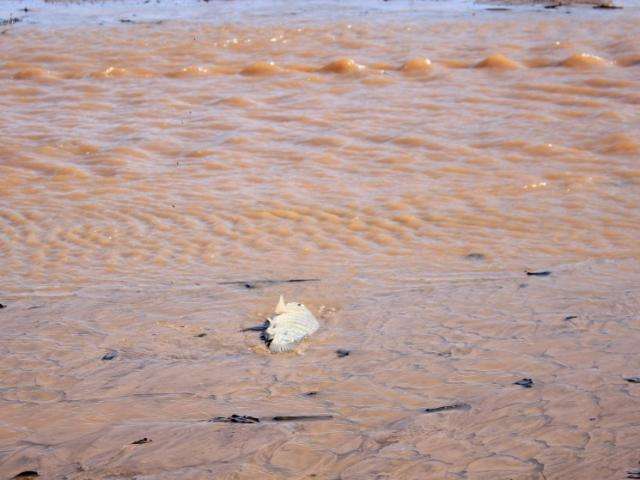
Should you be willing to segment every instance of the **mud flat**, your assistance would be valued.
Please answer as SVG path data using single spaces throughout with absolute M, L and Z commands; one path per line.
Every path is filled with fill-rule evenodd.
M 140 2 L 86 3 L 0 2 L 0 19 L 21 18 L 0 28 L 0 259 L 0 478 L 41 478 L 314 478 L 487 479 L 623 478 L 638 473 L 640 366 L 637 355 L 640 278 L 640 150 L 639 11 L 637 2 L 623 2 L 624 10 L 513 5 L 498 12 L 470 2 Z M 271 355 L 254 331 L 241 331 L 263 322 L 280 295 L 304 302 L 322 326 L 296 353 Z

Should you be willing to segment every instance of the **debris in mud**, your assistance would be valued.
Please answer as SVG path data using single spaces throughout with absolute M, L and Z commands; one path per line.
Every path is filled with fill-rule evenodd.
M 316 421 L 334 419 L 333 415 L 322 414 L 320 415 L 306 415 L 284 416 L 276 416 L 263 418 L 262 421 L 260 418 L 246 415 L 240 415 L 234 414 L 226 418 L 222 416 L 213 418 L 207 421 L 213 423 L 229 423 L 252 424 L 259 423 L 263 421 L 285 422 L 292 421 Z
M 253 331 L 260 332 L 264 332 L 268 328 L 270 324 L 268 320 L 259 325 L 250 327 L 249 327 L 242 329 L 241 332 Z
M 437 407 L 430 408 L 426 408 L 422 411 L 425 413 L 436 413 L 453 410 L 467 410 L 471 409 L 471 405 L 464 403 L 459 403 L 457 404 L 448 405 Z
M 0 309 L 2 309 L 6 308 L 6 305 L 2 304 L 0 304 Z
M 218 282 L 219 285 L 236 285 L 241 286 L 245 288 L 250 289 L 256 288 L 261 285 L 272 285 L 290 283 L 317 282 L 321 280 L 317 278 L 294 278 L 292 279 L 268 279 L 248 281 L 232 281 Z
M 201 333 L 194 336 L 197 338 L 202 338 L 208 335 L 206 334 L 208 333 Z
M 0 26 L 11 25 L 19 22 L 23 20 L 22 19 L 17 17 L 10 17 L 7 19 L 0 19 Z
M 155 25 L 159 25 L 165 22 L 163 20 L 149 21 L 138 21 L 126 18 L 121 18 L 119 19 L 120 23 L 129 24 L 138 24 Z M 178 162 L 176 162 L 176 165 L 178 165 Z
M 534 384 L 533 380 L 530 378 L 524 378 L 520 380 L 515 382 L 514 381 L 514 385 L 518 385 L 524 388 L 532 388 L 532 387 Z
M 501 7 L 490 7 L 485 9 L 485 10 L 490 11 L 509 11 L 513 10 L 511 8 Z
M 640 377 L 636 376 L 634 377 L 627 377 L 623 378 L 628 382 L 633 383 L 640 383 Z
M 34 470 L 28 470 L 19 473 L 13 477 L 11 478 L 14 479 L 27 479 L 34 478 L 39 476 L 38 472 Z
M 526 271 L 526 275 L 531 276 L 547 276 L 551 275 L 551 271 L 545 271 Z
M 333 415 L 301 415 L 297 416 L 275 416 L 270 419 L 273 421 L 279 422 L 296 421 L 308 421 L 325 420 L 334 419 Z
M 616 5 L 610 4 L 601 4 L 593 6 L 594 9 L 623 9 L 623 6 Z
M 114 350 L 109 351 L 109 352 L 102 356 L 102 360 L 108 361 L 111 360 L 115 359 L 118 355 L 118 352 Z
M 246 424 L 259 423 L 260 419 L 256 417 L 241 415 L 234 414 L 229 417 L 215 417 L 207 421 L 213 423 L 237 423 Z
M 350 351 L 345 349 L 337 349 L 335 353 L 337 354 L 338 358 L 342 358 L 350 355 Z
M 576 315 L 568 315 L 570 316 L 565 316 L 564 319 L 565 321 L 569 321 L 577 318 L 579 317 Z
M 153 442 L 152 441 L 152 440 L 146 437 L 143 438 L 130 443 L 132 444 L 130 445 L 140 445 Z
M 304 394 L 304 395 L 310 397 L 310 396 L 314 396 L 318 395 L 319 392 L 317 391 L 310 391 L 305 393 Z
M 465 256 L 465 258 L 469 260 L 475 260 L 479 261 L 481 260 L 485 260 L 485 255 L 481 253 L 471 253 Z M 495 10 L 493 9 L 486 9 L 489 10 Z

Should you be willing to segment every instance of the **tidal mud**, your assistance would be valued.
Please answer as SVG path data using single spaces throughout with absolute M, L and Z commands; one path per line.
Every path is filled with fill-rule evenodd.
M 269 279 L 246 281 L 231 281 L 219 282 L 220 285 L 235 285 L 242 286 L 248 289 L 256 288 L 262 286 L 275 285 L 282 284 L 295 283 L 314 282 L 318 282 L 321 280 L 317 278 L 295 278 L 291 279 Z
M 453 1 L 278 1 L 24 2 L 0 1 L 0 18 L 21 17 L 23 21 L 0 28 L 0 199 L 0 301 L 9 307 L 0 311 L 0 479 L 33 469 L 46 479 L 185 478 L 260 478 L 519 479 L 623 478 L 638 467 L 640 385 L 623 379 L 640 375 L 638 353 L 640 190 L 639 39 L 640 9 L 623 0 L 624 10 L 507 5 L 512 11 L 485 11 L 487 5 Z M 323 326 L 294 355 L 271 355 L 245 327 L 261 323 L 279 294 L 303 300 Z M 333 420 L 311 422 L 208 423 L 202 419 L 234 412 L 259 418 L 332 414 Z M 424 414 L 422 409 L 467 402 L 473 408 Z M 537 384 L 528 390 L 511 383 L 529 375 Z M 525 276 L 525 268 L 554 272 L 547 277 Z M 115 360 L 99 360 L 110 349 L 121 353 Z M 145 436 L 153 443 L 129 445 Z M 339 348 L 353 353 L 338 359 Z

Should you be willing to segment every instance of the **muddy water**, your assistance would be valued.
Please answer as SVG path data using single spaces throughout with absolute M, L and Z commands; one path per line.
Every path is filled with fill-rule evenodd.
M 456 478 L 485 479 L 622 478 L 638 466 L 640 387 L 623 379 L 639 375 L 638 348 L 640 193 L 640 85 L 639 4 L 628 1 L 623 11 L 527 7 L 498 12 L 467 3 L 381 2 L 314 3 L 284 2 L 57 4 L 5 2 L 0 17 L 19 16 L 22 22 L 0 26 L 0 254 L 2 259 L 0 329 L 0 476 L 36 469 L 43 478 Z M 254 333 L 239 332 L 272 312 L 279 294 L 304 302 L 318 315 L 323 328 L 295 354 L 270 355 Z M 207 418 L 235 414 L 256 416 L 330 414 L 333 420 L 242 425 L 205 422 Z M 246 287 L 220 281 L 317 277 L 320 282 Z M 424 414 L 421 409 L 466 402 L 472 408 Z M 512 384 L 521 378 L 533 378 L 533 389 Z M 550 276 L 526 276 L 526 270 L 551 270 Z M 100 360 L 111 349 L 119 353 L 113 360 Z M 349 357 L 337 358 L 337 348 L 351 350 Z M 145 436 L 151 443 L 130 445 Z

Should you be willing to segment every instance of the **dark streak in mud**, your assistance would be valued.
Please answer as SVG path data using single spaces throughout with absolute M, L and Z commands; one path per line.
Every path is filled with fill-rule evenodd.
M 333 415 L 324 414 L 316 415 L 302 415 L 280 416 L 267 417 L 260 419 L 261 418 L 245 415 L 240 415 L 234 414 L 228 417 L 221 416 L 212 418 L 207 422 L 214 423 L 228 423 L 251 424 L 259 423 L 262 421 L 285 422 L 302 421 L 312 421 L 329 420 L 334 418 Z
M 240 281 L 232 281 L 218 282 L 219 285 L 234 285 L 243 286 L 244 288 L 251 289 L 255 288 L 261 285 L 272 285 L 290 283 L 317 282 L 321 280 L 317 278 L 294 278 L 292 279 L 267 279 L 247 281 L 248 280 Z
M 263 324 L 244 328 L 240 331 L 243 332 L 253 331 L 258 332 L 264 332 L 268 328 L 270 323 L 267 319 Z
M 310 421 L 327 420 L 334 419 L 333 415 L 301 415 L 297 416 L 275 416 L 270 419 L 273 421 L 279 422 L 296 421 Z
M 460 403 L 458 404 L 447 405 L 443 406 L 430 408 L 426 408 L 422 411 L 425 413 L 437 413 L 446 411 L 457 410 L 471 410 L 471 405 L 464 403 Z
M 114 359 L 118 356 L 118 352 L 114 350 L 113 350 L 111 351 L 110 351 L 104 355 L 103 355 L 101 359 L 105 361 L 113 360 Z
M 140 445 L 153 442 L 152 441 L 152 440 L 146 437 L 145 436 L 144 438 L 137 440 L 131 443 L 131 445 Z
M 551 275 L 551 271 L 526 271 L 526 275 L 531 276 L 549 276 Z
M 34 470 L 28 470 L 19 473 L 13 477 L 11 478 L 14 479 L 25 479 L 34 478 L 39 476 L 38 472 Z
M 208 422 L 213 423 L 230 423 L 251 424 L 260 422 L 260 418 L 244 415 L 233 414 L 228 417 L 224 417 L 220 416 L 211 418 Z

